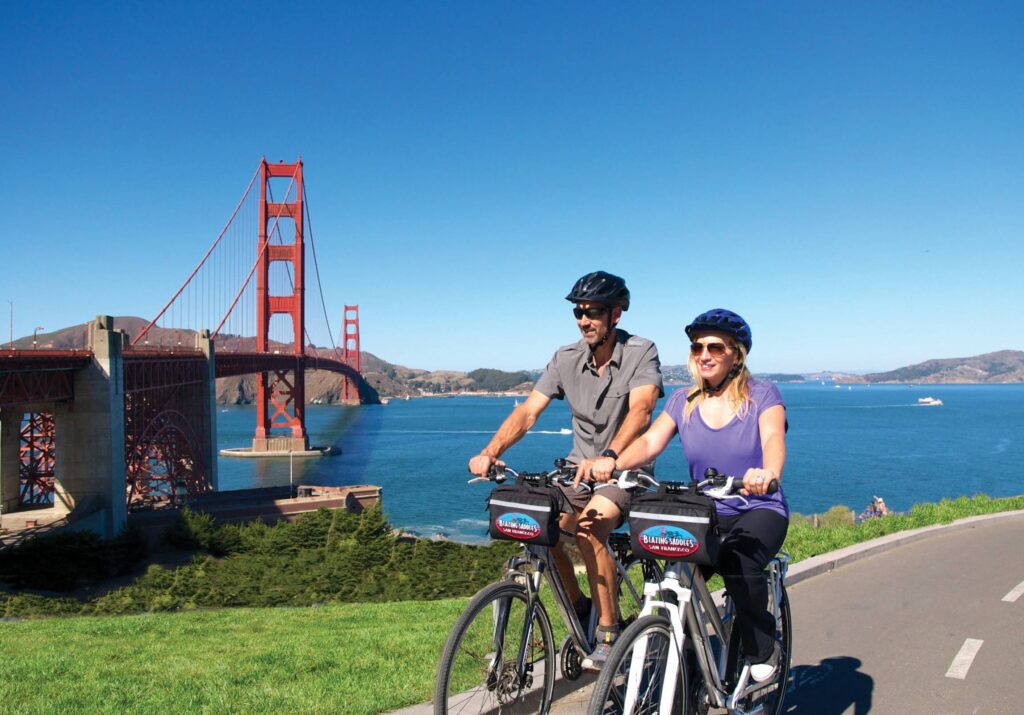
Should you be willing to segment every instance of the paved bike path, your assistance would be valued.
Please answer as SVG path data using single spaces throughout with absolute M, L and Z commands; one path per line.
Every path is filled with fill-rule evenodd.
M 976 603 L 972 596 L 1004 569 L 1007 598 L 1017 586 L 1024 589 L 1024 511 L 986 515 L 894 534 L 801 561 L 790 568 L 787 577 L 794 619 L 793 681 L 786 708 L 793 715 L 826 715 L 904 713 L 1024 713 L 1024 592 L 1013 602 Z M 947 655 L 933 639 L 905 640 L 907 632 L 931 633 L 935 628 L 955 631 L 947 640 L 961 637 L 969 652 L 974 646 L 966 641 L 983 641 L 975 657 L 1010 665 L 1016 674 L 1000 681 L 998 676 L 979 675 L 983 668 L 969 665 L 964 679 L 928 672 L 930 686 L 910 686 L 922 676 L 913 665 L 919 660 Z M 1003 642 L 971 636 L 954 628 L 971 610 L 1000 610 L 1015 617 Z M 574 683 L 557 679 L 552 715 L 585 715 L 595 677 L 586 675 Z M 894 602 L 902 603 L 904 610 L 897 613 L 906 630 L 890 626 L 865 628 L 866 607 Z M 925 612 L 915 606 L 938 592 L 949 597 L 937 623 L 924 621 Z M 431 715 L 434 706 L 428 702 L 397 711 L 391 715 Z M 802 587 L 797 584 L 825 573 L 833 576 Z M 884 559 L 872 559 L 898 547 L 911 547 Z M 986 686 L 957 687 L 971 677 Z M 955 596 L 949 585 L 955 582 L 964 587 L 963 593 Z M 957 573 L 969 564 L 976 566 L 969 576 Z M 952 672 L 958 649 L 948 653 Z M 925 693 L 935 693 L 928 705 L 921 700 Z M 930 572 L 927 577 L 912 570 L 921 567 Z M 1005 585 L 1001 581 L 991 586 L 999 591 Z

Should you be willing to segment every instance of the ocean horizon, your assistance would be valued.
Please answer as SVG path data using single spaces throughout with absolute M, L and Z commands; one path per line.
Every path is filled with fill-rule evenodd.
M 890 508 L 904 512 L 914 504 L 983 493 L 996 498 L 1024 493 L 1020 464 L 1024 458 L 1024 385 L 916 384 L 824 384 L 778 383 L 786 403 L 789 426 L 783 486 L 792 511 L 811 515 L 841 504 L 860 513 L 874 495 L 882 496 Z M 306 407 L 311 444 L 336 447 L 338 456 L 313 459 L 284 459 L 244 460 L 221 457 L 218 462 L 220 490 L 287 484 L 353 485 L 372 484 L 382 488 L 384 510 L 394 527 L 423 536 L 440 536 L 471 543 L 487 541 L 484 507 L 489 485 L 467 484 L 466 461 L 483 447 L 517 401 L 515 396 L 454 396 L 447 399 L 392 400 L 386 405 Z M 572 448 L 568 406 L 556 399 L 529 433 L 502 457 L 517 470 L 544 471 Z M 219 448 L 249 445 L 256 420 L 253 406 L 219 407 L 217 422 Z M 685 459 L 676 440 L 656 462 L 659 478 L 686 479 Z M 926 396 L 942 401 L 933 407 L 917 402 Z M 681 386 L 668 385 L 668 394 Z

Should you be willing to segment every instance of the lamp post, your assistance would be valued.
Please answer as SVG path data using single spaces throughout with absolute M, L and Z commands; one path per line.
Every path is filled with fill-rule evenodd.
M 174 506 L 180 509 L 185 505 L 187 498 L 187 489 L 184 479 L 178 479 L 175 483 L 173 497 Z
M 38 326 L 34 329 L 33 336 L 33 350 L 37 349 L 37 335 L 39 331 L 45 330 L 44 326 Z
M 10 308 L 10 322 L 9 345 L 9 349 L 13 350 L 13 301 L 8 300 Z

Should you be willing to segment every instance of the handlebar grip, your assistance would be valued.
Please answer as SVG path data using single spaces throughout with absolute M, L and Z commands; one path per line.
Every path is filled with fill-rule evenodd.
M 779 491 L 780 484 L 778 479 L 772 479 L 768 484 L 765 494 L 774 494 Z M 741 491 L 740 490 L 745 488 L 742 479 L 736 477 L 730 493 L 737 494 Z

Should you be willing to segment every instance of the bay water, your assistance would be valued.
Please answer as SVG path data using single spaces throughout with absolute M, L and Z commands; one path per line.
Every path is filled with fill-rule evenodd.
M 818 514 L 839 503 L 860 512 L 874 495 L 882 496 L 891 509 L 906 510 L 916 503 L 981 493 L 994 497 L 1024 494 L 1024 385 L 845 385 L 779 384 L 787 407 L 789 426 L 784 484 L 792 511 Z M 342 454 L 325 458 L 219 459 L 220 490 L 288 484 L 346 485 L 371 484 L 382 487 L 384 509 L 392 525 L 423 536 L 441 534 L 460 542 L 486 542 L 485 500 L 489 484 L 467 484 L 466 462 L 486 445 L 494 431 L 521 398 L 460 396 L 444 398 L 392 399 L 389 404 L 357 407 L 308 406 L 306 419 L 312 445 L 337 447 Z M 571 450 L 570 414 L 564 402 L 555 400 L 528 434 L 503 457 L 516 470 L 543 471 Z M 250 406 L 220 408 L 216 418 L 220 448 L 250 445 L 255 423 L 255 410 Z M 686 479 L 686 462 L 678 441 L 673 441 L 657 461 L 657 475 L 664 479 Z M 943 406 L 921 406 L 917 399 L 927 396 L 942 400 Z

